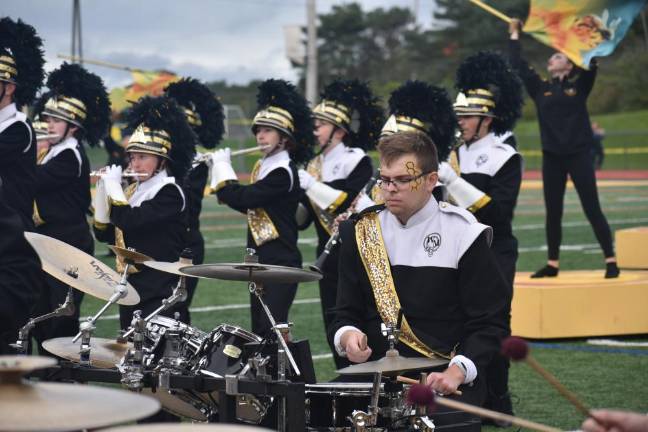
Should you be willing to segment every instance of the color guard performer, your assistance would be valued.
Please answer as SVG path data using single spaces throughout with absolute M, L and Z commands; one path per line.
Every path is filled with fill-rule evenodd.
M 297 226 L 295 215 L 301 192 L 296 164 L 303 164 L 311 158 L 314 139 L 311 112 L 305 100 L 291 83 L 281 80 L 269 79 L 260 84 L 257 97 L 258 111 L 254 118 L 252 129 L 258 144 L 263 147 L 264 157 L 257 162 L 252 171 L 249 185 L 241 185 L 232 167 L 229 148 L 217 150 L 212 156 L 211 187 L 220 201 L 247 215 L 248 223 L 247 246 L 256 250 L 260 263 L 297 267 L 302 267 L 301 255 L 297 245 Z M 277 322 L 287 322 L 289 309 L 296 293 L 297 284 L 265 284 L 264 289 L 264 299 Z M 251 293 L 252 332 L 264 336 L 272 329 L 257 298 Z
M 5 203 L 16 210 L 22 219 L 24 229 L 33 230 L 32 214 L 35 190 L 36 162 L 36 138 L 25 114 L 19 111 L 23 106 L 31 104 L 42 84 L 44 76 L 44 60 L 42 50 L 42 42 L 33 27 L 19 20 L 16 22 L 6 16 L 0 20 L 0 154 L 0 176 L 4 184 Z
M 49 145 L 41 149 L 36 170 L 36 194 L 33 206 L 33 219 L 37 232 L 60 240 L 77 248 L 90 255 L 94 253 L 94 242 L 87 219 L 91 204 L 89 170 L 90 166 L 82 142 L 94 145 L 109 132 L 110 106 L 107 92 L 101 79 L 78 65 L 65 63 L 50 74 L 47 81 L 48 92 L 40 98 L 35 108 L 38 116 L 48 124 L 48 134 L 56 137 L 47 141 Z M 81 291 L 73 290 L 75 311 L 71 316 L 58 317 L 38 325 L 33 335 L 40 343 L 51 338 L 75 335 L 79 329 L 80 306 L 83 296 Z M 66 299 L 68 286 L 47 274 L 47 289 L 40 298 L 38 308 L 39 314 L 51 312 Z
M 176 101 L 184 111 L 188 122 L 198 137 L 200 146 L 209 149 L 214 149 L 220 142 L 224 132 L 224 116 L 223 107 L 214 94 L 209 88 L 195 79 L 187 78 L 171 84 L 165 89 L 165 93 Z M 187 200 L 187 220 L 186 247 L 191 250 L 192 260 L 195 265 L 204 263 L 205 254 L 204 239 L 200 231 L 200 223 L 199 218 L 202 207 L 202 203 L 209 175 L 209 167 L 207 162 L 195 161 L 191 168 L 183 179 L 178 179 L 182 186 Z M 187 314 L 198 282 L 198 278 L 187 278 L 186 282 L 187 296 Z M 180 318 L 183 321 L 190 325 L 190 314 Z
M 319 154 L 309 161 L 306 169 L 299 169 L 300 186 L 305 192 L 302 202 L 308 211 L 306 221 L 299 221 L 301 229 L 305 229 L 313 220 L 318 236 L 317 257 L 321 254 L 334 229 L 335 218 L 341 213 L 347 210 L 358 194 L 371 178 L 373 170 L 371 160 L 365 151 L 374 147 L 384 121 L 382 111 L 378 99 L 373 96 L 367 84 L 354 80 L 343 81 L 337 80 L 327 85 L 321 96 L 323 100 L 312 110 L 315 121 L 315 135 L 321 148 Z M 335 305 L 337 287 L 338 259 L 337 248 L 333 248 L 321 270 L 324 276 L 319 282 L 320 297 L 325 330 L 330 326 L 332 318 L 332 309 Z M 337 367 L 343 367 L 343 363 L 337 355 L 331 341 L 329 341 Z
M 96 239 L 123 247 L 130 247 L 159 261 L 177 262 L 185 245 L 186 219 L 184 213 L 186 206 L 184 192 L 175 179 L 182 179 L 190 167 L 197 138 L 187 122 L 185 114 L 173 99 L 163 96 L 158 98 L 143 97 L 132 108 L 129 114 L 129 126 L 134 130 L 126 149 L 130 159 L 129 169 L 141 175 L 124 190 L 122 186 L 122 167 L 114 165 L 106 169 L 98 182 L 94 202 L 94 230 Z M 141 296 L 140 304 L 133 306 L 120 306 L 120 323 L 123 330 L 131 324 L 133 311 L 141 309 L 145 317 L 160 306 L 163 299 L 171 295 L 173 289 L 178 283 L 178 276 L 137 265 L 127 279 Z M 161 314 L 172 317 L 175 311 L 186 314 L 186 304 L 181 303 Z M 121 272 L 124 268 L 123 260 L 117 257 L 117 271 Z
M 456 86 L 459 91 L 454 107 L 460 126 L 464 144 L 455 150 L 460 169 L 459 174 L 446 162 L 441 163 L 439 169 L 439 179 L 444 183 L 452 202 L 474 214 L 478 221 L 493 228 L 492 250 L 499 269 L 507 282 L 508 297 L 512 298 L 518 251 L 518 244 L 512 230 L 512 222 L 521 184 L 523 164 L 521 155 L 505 140 L 514 138 L 510 132 L 521 114 L 522 104 L 522 84 L 505 59 L 497 53 L 481 52 L 465 59 L 457 71 Z M 508 386 L 509 361 L 498 353 L 487 369 L 487 380 L 488 394 L 486 406 L 491 409 L 513 415 Z
M 380 170 L 379 184 L 386 204 L 368 208 L 352 219 L 340 225 L 341 238 L 340 269 L 335 321 L 330 329 L 339 353 L 356 363 L 383 358 L 388 347 L 387 338 L 381 334 L 381 322 L 395 326 L 400 309 L 403 314 L 398 352 L 405 357 L 443 357 L 451 361 L 445 370 L 428 374 L 428 384 L 439 393 L 452 394 L 462 385 L 463 394 L 458 398 L 480 406 L 485 398 L 485 383 L 482 375 L 506 333 L 510 300 L 506 283 L 498 272 L 493 273 L 492 268 L 497 265 L 490 249 L 491 228 L 477 222 L 470 212 L 444 202 L 438 203 L 431 194 L 436 185 L 438 163 L 435 145 L 426 134 L 417 132 L 396 132 L 379 140 Z M 402 122 L 412 127 L 412 118 L 402 118 Z M 398 119 L 393 118 L 389 125 L 398 127 Z M 478 421 L 474 430 L 480 430 Z

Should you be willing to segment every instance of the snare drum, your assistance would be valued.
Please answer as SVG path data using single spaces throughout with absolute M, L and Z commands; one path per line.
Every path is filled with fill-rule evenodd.
M 146 323 L 146 340 L 145 345 L 148 353 L 151 354 L 148 358 L 146 366 L 151 367 L 169 367 L 183 371 L 191 370 L 198 360 L 197 354 L 209 335 L 198 329 L 168 317 L 156 316 Z

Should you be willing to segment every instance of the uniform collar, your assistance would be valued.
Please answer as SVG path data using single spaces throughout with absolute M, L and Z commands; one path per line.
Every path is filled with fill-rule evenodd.
M 166 171 L 164 169 L 157 173 L 148 180 L 144 182 L 138 183 L 136 190 L 139 193 L 145 193 L 149 190 L 155 187 L 159 182 L 164 182 L 167 177 L 169 177 Z
M 480 139 L 472 143 L 465 146 L 465 150 L 469 152 L 478 151 L 490 146 L 493 142 L 495 137 L 493 132 L 489 132 L 489 133 Z
M 1 123 L 7 120 L 12 117 L 17 113 L 17 109 L 15 103 L 11 103 L 5 107 L 0 110 L 0 123 Z
M 343 155 L 346 150 L 346 145 L 345 147 L 344 142 L 340 142 L 327 153 L 323 155 L 323 160 L 330 160 L 328 159 L 334 160 Z
M 273 166 L 277 164 L 286 160 L 290 160 L 289 154 L 287 150 L 283 150 L 279 152 L 270 156 L 265 156 L 261 161 L 261 167 L 269 166 Z
M 428 202 L 419 210 L 410 217 L 405 225 L 401 224 L 397 217 L 390 212 L 388 212 L 388 222 L 402 229 L 409 229 L 426 221 L 435 217 L 439 211 L 439 206 L 434 197 L 431 194 Z

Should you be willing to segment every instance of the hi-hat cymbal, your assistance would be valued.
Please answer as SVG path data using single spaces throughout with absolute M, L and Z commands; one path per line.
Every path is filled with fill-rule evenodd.
M 113 270 L 98 259 L 62 241 L 43 235 L 31 232 L 25 232 L 26 238 L 38 254 L 44 271 L 67 285 L 103 300 L 109 300 L 114 293 L 114 289 L 119 284 L 121 277 Z M 127 284 L 128 294 L 116 303 L 122 305 L 135 305 L 139 303 L 140 299 L 139 295 L 131 285 Z
M 121 360 L 129 348 L 132 348 L 132 343 L 120 343 L 112 339 L 92 337 L 90 340 L 90 361 L 92 366 L 103 368 L 114 368 Z M 80 362 L 80 356 L 81 338 L 72 343 L 72 337 L 60 337 L 44 341 L 42 345 L 45 350 L 59 357 L 76 362 Z
M 142 262 L 142 264 L 148 267 L 164 272 L 179 275 L 179 276 L 192 277 L 180 271 L 183 268 L 185 268 L 191 264 L 179 261 L 175 262 L 148 261 L 147 261 Z
M 8 356 L 0 356 L 0 374 L 5 373 L 21 373 L 25 374 L 37 369 L 41 369 L 53 366 L 57 364 L 56 360 L 50 357 L 34 356 L 6 355 Z
M 205 264 L 193 266 L 189 266 L 181 268 L 181 272 L 187 275 L 205 278 L 238 281 L 247 281 L 264 284 L 265 283 L 295 283 L 317 281 L 323 276 L 319 273 L 299 268 L 283 266 L 252 263 L 223 263 L 221 264 Z
M 216 424 L 194 423 L 154 423 L 150 424 L 136 425 L 105 429 L 101 432 L 190 432 L 266 432 L 272 430 L 263 428 L 246 425 L 236 424 Z
M 132 421 L 149 416 L 159 410 L 160 406 L 159 402 L 152 398 L 128 391 L 96 386 L 41 382 L 36 383 L 18 379 L 13 381 L 0 383 L 0 431 L 67 431 L 97 428 Z
M 144 254 L 131 249 L 124 248 L 114 245 L 107 246 L 118 256 L 133 263 L 137 264 L 142 263 L 146 261 L 152 261 L 154 259 Z
M 447 364 L 449 360 L 434 358 L 416 358 L 402 357 L 396 352 L 387 355 L 379 360 L 352 365 L 338 370 L 337 373 L 343 375 L 357 375 L 372 374 L 380 372 L 386 375 L 396 375 L 402 372 L 431 368 Z

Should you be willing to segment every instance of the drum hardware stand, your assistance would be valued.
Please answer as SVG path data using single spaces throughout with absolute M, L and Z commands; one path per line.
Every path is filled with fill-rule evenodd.
M 427 416 L 426 410 L 426 406 L 422 405 L 417 405 L 415 409 L 415 415 L 412 420 L 412 427 L 416 430 L 424 432 L 434 432 L 435 426 L 433 420 Z M 423 372 L 420 375 L 419 383 L 425 385 L 427 380 L 427 373 Z
M 367 412 L 360 411 L 355 409 L 349 419 L 353 424 L 355 432 L 363 432 L 370 429 L 377 424 L 379 410 L 379 401 L 382 376 L 381 371 L 373 374 L 373 384 L 370 404 L 368 408 Z
M 131 325 L 134 331 L 133 338 L 133 348 L 128 350 L 122 362 L 119 366 L 119 370 L 122 374 L 121 384 L 130 390 L 139 392 L 143 387 L 143 383 L 144 371 L 143 367 L 144 357 L 143 342 L 146 323 L 141 317 L 141 310 L 136 310 Z
M 28 346 L 30 337 L 30 333 L 37 323 L 45 321 L 52 318 L 64 316 L 70 316 L 74 314 L 76 308 L 73 299 L 73 288 L 69 286 L 65 301 L 61 304 L 52 312 L 36 317 L 30 319 L 19 331 L 17 342 L 10 345 L 21 355 L 27 355 Z M 66 271 L 69 276 L 77 278 L 78 276 L 78 269 L 72 269 L 72 268 Z
M 125 267 L 120 280 L 119 284 L 115 287 L 114 292 L 105 305 L 92 317 L 88 317 L 86 321 L 88 325 L 92 326 L 94 330 L 94 325 L 100 316 L 111 306 L 128 294 L 127 281 L 128 272 L 130 267 L 134 262 L 125 258 Z M 73 339 L 72 342 L 76 342 L 82 334 L 81 330 Z M 135 250 L 130 248 L 129 248 L 129 250 Z
M 96 327 L 91 322 L 87 321 L 80 324 L 81 342 L 81 346 L 79 351 L 80 357 L 80 364 L 83 366 L 91 366 L 90 356 L 91 346 L 90 342 L 92 333 Z

